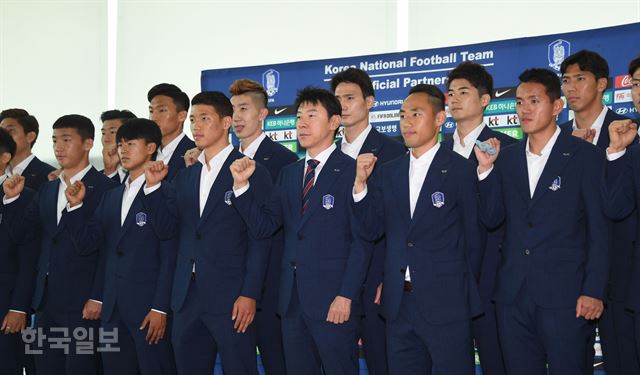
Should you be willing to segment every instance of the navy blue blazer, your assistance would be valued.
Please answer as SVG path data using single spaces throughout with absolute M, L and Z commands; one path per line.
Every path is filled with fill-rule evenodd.
M 497 138 L 501 144 L 501 149 L 511 144 L 518 142 L 518 140 L 511 137 L 501 132 L 493 130 L 489 126 L 485 126 L 478 136 L 477 140 L 483 142 L 491 138 Z M 453 137 L 449 138 L 441 142 L 441 146 L 450 150 L 453 150 L 454 144 Z M 477 167 L 478 162 L 474 152 L 472 151 L 468 160 L 473 162 Z
M 298 158 L 297 154 L 294 153 L 284 146 L 272 140 L 267 136 L 261 143 L 256 152 L 253 159 L 264 166 L 268 171 L 271 176 L 272 181 L 276 181 L 281 170 L 286 166 L 295 162 Z
M 596 145 L 605 151 L 609 145 L 610 139 L 608 129 L 610 123 L 616 120 L 624 120 L 628 118 L 617 114 L 613 110 L 608 109 L 602 126 L 598 140 Z M 571 120 L 559 125 L 559 126 L 563 132 L 568 132 L 570 135 L 573 131 L 573 120 Z
M 74 211 L 67 214 L 67 224 L 76 229 L 76 241 L 84 248 L 101 247 L 100 261 L 98 275 L 102 277 L 103 303 L 101 319 L 108 322 L 116 304 L 124 320 L 142 320 L 152 308 L 166 313 L 170 313 L 170 301 L 177 248 L 176 234 L 158 226 L 154 210 L 148 206 L 153 199 L 147 200 L 142 187 L 132 203 L 122 226 L 121 223 L 121 208 L 125 188 L 124 184 L 106 192 L 94 213 L 89 226 L 81 225 L 82 215 Z M 156 191 L 150 194 L 162 195 L 162 191 Z M 169 189 L 168 185 L 163 185 L 159 189 Z
M 640 232 L 640 220 L 638 220 L 638 205 L 640 201 L 640 146 L 636 145 L 628 148 L 626 154 L 617 160 L 607 163 L 607 175 L 605 180 L 603 196 L 605 201 L 604 206 L 605 214 L 613 220 L 619 220 L 632 218 L 635 225 L 633 229 L 634 235 L 632 239 L 632 254 L 628 257 L 624 268 L 628 273 L 627 295 L 623 296 L 629 307 L 637 311 L 640 310 L 640 295 L 638 291 L 640 287 L 640 259 L 638 255 L 640 251 L 640 242 L 637 237 Z
M 56 180 L 45 183 L 30 204 L 19 227 L 28 233 L 41 233 L 40 253 L 37 266 L 36 284 L 32 304 L 34 310 L 41 310 L 46 284 L 48 288 L 47 307 L 54 312 L 73 312 L 81 310 L 88 299 L 102 300 L 99 280 L 95 277 L 98 263 L 98 253 L 95 248 L 87 249 L 79 246 L 74 234 L 78 231 L 68 225 L 66 208 L 63 212 L 59 225 L 56 222 L 57 199 L 60 181 Z M 77 214 L 82 215 L 81 225 L 87 225 L 104 192 L 118 185 L 111 180 L 91 167 L 82 180 L 86 188 L 86 194 L 82 207 L 77 209 Z M 10 204 L 5 207 L 17 208 Z
M 476 171 L 472 163 L 445 147 L 439 147 L 425 179 L 412 218 L 410 213 L 409 190 L 409 176 L 410 154 L 403 156 L 381 166 L 368 185 L 370 190 L 366 197 L 360 202 L 355 204 L 355 212 L 361 223 L 364 231 L 374 238 L 386 234 L 386 253 L 382 302 L 383 313 L 388 320 L 394 320 L 398 314 L 403 294 L 406 266 L 410 268 L 412 282 L 420 311 L 428 321 L 436 324 L 471 318 L 481 313 L 482 308 L 476 285 L 474 274 L 479 273 L 484 249 L 484 244 L 478 212 Z M 440 205 L 436 199 L 442 197 Z
M 22 172 L 22 176 L 25 177 L 25 186 L 30 188 L 36 191 L 38 191 L 43 184 L 49 181 L 48 178 L 49 173 L 56 169 L 52 166 L 48 164 L 43 162 L 35 156 L 34 159 L 28 164 L 26 169 Z
M 240 197 L 232 199 L 233 205 L 247 223 L 253 236 L 267 238 L 283 226 L 285 241 L 279 296 L 279 314 L 284 315 L 288 310 L 295 281 L 303 313 L 314 320 L 325 320 L 331 304 L 337 295 L 352 299 L 352 314 L 361 314 L 360 293 L 368 266 L 370 254 L 359 237 L 350 203 L 355 172 L 355 161 L 337 149 L 329 157 L 314 185 L 306 213 L 302 215 L 302 189 L 305 164 L 304 159 L 283 168 L 268 200 L 261 205 L 258 196 L 259 189 L 253 185 Z
M 181 141 L 178 144 L 168 163 L 169 170 L 167 175 L 165 179 L 167 181 L 172 181 L 179 171 L 187 167 L 186 166 L 184 156 L 187 151 L 196 147 L 195 142 L 190 139 L 185 135 Z
M 15 208 L 7 210 L 4 205 L 0 203 L 0 313 L 4 314 L 9 309 L 25 312 L 29 312 L 33 290 L 33 286 L 35 278 L 35 270 L 38 254 L 38 236 L 20 236 L 20 232 L 14 229 L 12 224 L 20 220 L 13 215 L 23 215 L 35 192 L 31 189 L 25 188 L 19 198 L 11 204 Z
M 245 156 L 234 149 L 225 161 L 210 191 L 202 216 L 199 207 L 199 192 L 202 164 L 198 163 L 179 172 L 173 180 L 171 189 L 163 189 L 161 194 L 150 194 L 147 198 L 149 207 L 157 207 L 160 218 L 159 226 L 164 232 L 176 230 L 179 238 L 177 258 L 172 293 L 171 306 L 174 312 L 180 311 L 184 305 L 192 275 L 192 270 L 194 263 L 197 283 L 206 286 L 206 294 L 200 294 L 202 299 L 200 303 L 204 311 L 215 314 L 230 314 L 236 299 L 240 296 L 248 297 L 256 300 L 260 299 L 269 252 L 270 240 L 258 240 L 251 236 L 246 224 L 231 205 L 231 197 L 233 193 L 233 180 L 229 167 L 233 161 Z M 271 180 L 266 169 L 259 164 L 250 180 L 258 192 L 257 195 L 263 200 L 271 189 Z
M 494 294 L 494 299 L 498 302 L 507 304 L 512 303 L 525 282 L 536 304 L 546 308 L 565 308 L 574 307 L 580 294 L 603 300 L 608 274 L 609 263 L 608 240 L 608 225 L 602 209 L 601 186 L 604 175 L 605 160 L 604 153 L 593 145 L 573 136 L 568 132 L 561 132 L 550 154 L 532 198 L 529 191 L 528 170 L 525 151 L 526 141 L 504 148 L 492 171 L 487 178 L 479 183 L 481 215 L 487 226 L 494 227 L 505 221 L 505 234 Z

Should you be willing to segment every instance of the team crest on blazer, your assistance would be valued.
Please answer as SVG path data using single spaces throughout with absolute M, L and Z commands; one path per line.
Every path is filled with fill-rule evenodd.
M 136 223 L 139 227 L 143 227 L 147 222 L 147 217 L 146 213 L 142 212 L 140 212 L 136 214 Z
M 233 190 L 231 190 L 226 192 L 225 193 L 224 198 L 224 202 L 228 205 L 230 206 L 232 204 L 231 199 L 231 198 L 233 194 Z
M 322 205 L 325 209 L 329 210 L 329 209 L 333 208 L 335 199 L 333 195 L 327 194 L 328 195 L 324 195 L 322 199 Z
M 433 206 L 435 206 L 437 208 L 441 208 L 445 203 L 445 197 L 443 193 L 441 192 L 434 192 L 431 196 Z
M 550 187 L 549 188 L 550 190 L 555 191 L 559 190 L 561 187 L 561 177 L 559 176 L 557 176 L 553 181 Z

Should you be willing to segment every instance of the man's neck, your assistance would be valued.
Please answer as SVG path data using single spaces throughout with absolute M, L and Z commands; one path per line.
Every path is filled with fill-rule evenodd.
M 221 141 L 216 143 L 204 149 L 205 167 L 206 165 L 207 170 L 210 170 L 209 163 L 212 158 L 213 158 L 225 148 L 229 145 L 228 138 L 226 137 Z
M 539 132 L 528 134 L 529 146 L 529 151 L 534 154 L 539 155 L 541 154 L 542 150 L 547 144 L 553 136 L 556 130 L 557 126 L 554 120 L 553 125 L 551 124 L 544 129 Z
M 415 158 L 419 158 L 420 157 L 430 150 L 438 143 L 437 138 L 437 136 L 431 140 L 424 144 L 420 146 L 412 148 L 412 154 Z
M 362 121 L 349 127 L 344 126 L 344 136 L 347 142 L 349 143 L 353 143 L 367 127 L 369 125 L 368 121 Z
M 600 102 L 596 102 L 595 104 L 590 106 L 579 112 L 575 112 L 575 119 L 576 127 L 580 129 L 587 129 L 591 127 L 602 111 L 603 107 L 600 99 Z
M 29 148 L 18 153 L 17 152 L 11 161 L 12 168 L 13 167 L 17 165 L 26 159 L 31 155 L 31 152 Z
M 133 170 L 131 170 L 130 169 L 128 179 L 130 184 L 132 182 L 139 177 L 144 173 L 144 165 L 141 166 Z
M 460 136 L 460 140 L 464 145 L 464 138 L 470 133 L 482 125 L 484 119 L 482 115 L 469 119 L 461 120 L 458 122 L 456 122 L 456 130 L 458 133 L 459 138 Z
M 70 183 L 70 179 L 76 175 L 84 169 L 89 165 L 88 156 L 87 158 L 77 165 L 72 167 L 63 169 L 64 176 L 65 182 L 68 186 Z
M 164 135 L 162 138 L 162 148 L 166 147 L 169 143 L 175 139 L 182 133 L 182 129 L 180 128 L 179 127 L 176 131 L 170 134 Z
M 241 140 L 241 144 L 242 150 L 246 150 L 262 133 L 262 131 L 260 131 L 255 134 L 249 137 L 247 137 Z
M 321 145 L 319 145 L 315 147 L 307 149 L 307 152 L 310 158 L 312 158 L 312 159 L 316 157 L 321 153 L 326 150 L 332 145 L 333 141 L 331 140 L 328 142 L 326 142 Z

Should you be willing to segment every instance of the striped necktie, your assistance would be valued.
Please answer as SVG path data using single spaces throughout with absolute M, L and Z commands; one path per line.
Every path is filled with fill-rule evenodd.
M 315 170 L 317 166 L 318 166 L 320 162 L 314 159 L 307 160 L 307 167 L 305 172 L 304 179 L 302 199 L 302 213 L 304 214 L 309 205 L 309 200 L 314 183 L 315 179 Z

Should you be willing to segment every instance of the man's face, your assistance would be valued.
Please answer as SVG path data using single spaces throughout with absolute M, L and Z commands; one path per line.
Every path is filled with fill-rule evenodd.
M 418 148 L 429 144 L 437 139 L 440 128 L 446 117 L 445 111 L 434 112 L 429 100 L 429 96 L 424 93 L 413 93 L 408 96 L 403 103 L 400 112 L 400 125 L 402 136 L 407 147 L 412 148 Z
M 93 145 L 93 139 L 87 139 L 83 141 L 77 130 L 72 128 L 59 128 L 53 130 L 53 136 L 52 136 L 54 152 L 57 161 L 63 169 L 70 169 L 79 166 L 87 157 L 88 153 Z
M 297 118 L 296 125 L 298 140 L 301 146 L 313 153 L 322 151 L 324 147 L 328 147 L 333 142 L 335 130 L 339 127 L 341 117 L 336 115 L 329 118 L 327 111 L 321 103 L 314 103 L 306 102 L 301 103 L 297 111 Z
M 357 84 L 348 82 L 341 82 L 336 88 L 334 93 L 336 97 L 340 102 L 342 107 L 342 124 L 347 128 L 361 123 L 369 120 L 369 111 L 373 104 L 374 98 L 371 96 L 365 98 L 361 89 Z
M 516 94 L 516 110 L 522 128 L 524 132 L 530 135 L 542 132 L 546 130 L 551 126 L 555 126 L 555 118 L 562 109 L 563 104 L 561 99 L 552 101 L 545 91 L 544 85 L 533 82 L 526 82 L 521 84 L 517 87 Z
M 122 124 L 122 120 L 118 119 L 114 119 L 110 120 L 103 121 L 103 126 L 101 130 L 102 137 L 101 140 L 103 147 L 108 146 L 115 146 L 116 140 L 116 135 L 117 131 Z
M 173 134 L 179 132 L 186 117 L 186 111 L 178 111 L 173 99 L 167 96 L 162 95 L 158 95 L 152 99 L 149 106 L 149 118 L 158 124 L 159 127 L 163 136 Z
M 635 107 L 639 114 L 640 112 L 640 68 L 638 69 L 636 69 L 636 70 L 632 76 L 631 81 L 632 86 L 631 91 L 632 99 Z
M 220 117 L 213 106 L 202 104 L 197 104 L 192 106 L 191 115 L 190 114 L 191 129 L 196 145 L 199 149 L 205 149 L 218 143 L 224 138 L 228 136 L 228 130 L 231 125 L 232 117 Z
M 147 161 L 151 160 L 151 157 L 156 150 L 156 147 L 154 143 L 148 143 L 143 139 L 123 140 L 118 143 L 118 153 L 122 166 L 129 171 L 134 171 L 144 166 Z
M 23 127 L 19 124 L 17 120 L 13 118 L 5 118 L 0 122 L 0 126 L 8 131 L 14 140 L 17 146 L 16 151 L 18 154 L 26 150 L 31 150 L 31 143 L 35 138 L 35 132 L 25 133 Z
M 490 95 L 486 94 L 480 95 L 476 87 L 475 87 L 466 79 L 459 78 L 451 81 L 448 91 L 448 107 L 452 117 L 457 122 L 464 121 L 470 119 L 476 118 L 483 115 L 484 107 L 490 102 Z
M 230 100 L 233 107 L 233 128 L 236 135 L 240 140 L 257 137 L 260 133 L 262 128 L 262 123 L 268 112 L 265 107 L 259 107 L 254 98 L 250 94 L 233 95 Z
M 596 102 L 601 101 L 601 96 L 606 88 L 607 80 L 603 78 L 597 80 L 594 74 L 590 72 L 581 70 L 578 64 L 574 64 L 568 66 L 562 77 L 562 89 L 570 108 L 575 112 L 580 112 Z

